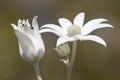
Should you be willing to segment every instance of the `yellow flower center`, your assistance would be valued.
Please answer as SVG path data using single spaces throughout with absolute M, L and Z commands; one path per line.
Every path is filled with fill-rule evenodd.
M 73 26 L 68 27 L 67 32 L 68 30 L 68 36 L 73 36 L 79 34 L 81 34 L 81 30 L 79 26 L 75 25 L 71 25 Z

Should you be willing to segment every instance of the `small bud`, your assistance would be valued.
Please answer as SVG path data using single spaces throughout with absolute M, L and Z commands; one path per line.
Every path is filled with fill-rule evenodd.
M 68 44 L 69 43 L 64 43 L 66 44 L 63 44 L 55 48 L 54 48 L 58 53 L 58 54 L 60 57 L 64 57 L 70 54 L 70 48 Z

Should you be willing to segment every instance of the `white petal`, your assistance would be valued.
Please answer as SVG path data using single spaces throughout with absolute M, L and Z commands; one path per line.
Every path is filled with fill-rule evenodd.
M 82 34 L 82 35 L 86 35 L 97 29 L 107 27 L 112 27 L 112 26 L 106 23 L 101 23 L 108 20 L 104 19 L 100 18 L 102 19 L 95 19 L 91 20 L 85 24 L 82 28 L 82 32 L 81 30 Z
M 111 27 L 109 28 L 113 28 L 113 26 L 109 24 L 105 23 L 101 23 L 103 24 L 99 24 L 94 27 L 91 27 L 83 28 L 81 32 L 82 32 L 82 35 L 86 35 L 97 29 Z
M 28 19 L 26 20 L 26 24 L 30 29 L 31 27 L 31 26 Z
M 25 21 L 25 19 L 23 19 L 22 24 L 23 24 L 27 23 Z
M 73 23 L 75 24 L 73 25 L 77 25 L 81 27 L 82 27 L 84 22 L 85 13 L 79 13 L 74 19 Z
M 63 36 L 59 38 L 58 38 L 56 46 L 58 47 L 60 45 L 64 43 L 74 41 L 75 39 L 73 37 Z
M 27 53 L 27 49 L 28 50 L 31 50 L 29 51 L 28 52 L 32 53 L 31 52 L 35 51 L 35 47 L 34 49 L 33 44 L 30 38 L 23 33 L 18 31 L 15 31 L 16 37 L 17 35 L 19 45 L 20 51 L 21 56 L 23 57 L 23 55 L 27 54 Z M 28 49 L 28 48 L 29 48 L 30 49 Z
M 94 41 L 105 46 L 106 48 L 107 46 L 104 40 L 101 38 L 97 36 L 93 35 L 88 35 L 86 36 L 85 36 L 81 39 L 84 40 L 89 40 Z
M 44 46 L 42 45 L 41 44 L 40 40 L 35 36 L 37 35 L 32 36 L 34 35 L 29 35 L 29 36 L 19 31 L 15 31 L 16 37 L 17 35 L 19 45 L 20 53 L 23 59 L 30 61 L 34 61 L 38 59 L 39 58 L 41 58 L 44 54 Z
M 67 32 L 59 26 L 54 24 L 48 24 L 41 26 L 41 30 L 42 28 L 47 29 L 51 29 L 57 31 L 59 33 L 61 33 L 65 35 L 67 34 Z
M 21 23 L 22 25 L 22 20 L 20 19 L 18 19 L 18 27 Z
M 69 19 L 63 18 L 59 18 L 58 21 L 62 28 L 67 31 L 68 27 L 70 27 L 72 25 L 71 21 L 67 20 Z
M 24 31 L 26 35 L 34 35 L 34 32 L 26 25 L 22 28 L 24 28 Z
M 60 26 L 53 24 L 46 24 L 40 27 L 41 29 L 44 28 L 52 29 L 56 31 L 57 31 L 61 30 L 62 32 L 62 28 Z
M 18 41 L 19 51 L 20 54 L 23 59 L 24 48 L 23 50 L 24 47 L 21 47 L 24 45 L 20 45 L 22 44 Z
M 50 32 L 56 34 L 58 36 L 64 36 L 64 34 L 51 29 L 41 29 L 41 30 L 37 32 L 37 34 L 41 33 Z
M 35 32 L 39 31 L 39 26 L 37 20 L 38 16 L 36 16 L 33 18 L 32 25 L 32 26 Z
M 21 23 L 23 21 L 20 19 L 18 19 L 18 23 Z
M 22 30 L 23 30 L 22 24 L 22 20 L 19 19 L 18 22 L 18 28 Z
M 19 30 L 19 29 L 15 24 L 11 24 L 11 26 L 12 26 L 14 30 Z

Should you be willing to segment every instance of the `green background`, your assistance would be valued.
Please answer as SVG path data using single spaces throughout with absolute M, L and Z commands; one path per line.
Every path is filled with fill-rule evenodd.
M 38 20 L 39 26 L 41 26 L 45 24 L 50 23 L 58 24 L 58 18 L 64 17 L 67 18 L 72 21 L 75 16 L 79 13 L 82 12 L 86 12 L 85 23 L 89 20 L 97 18 L 105 18 L 109 20 L 108 24 L 109 23 L 111 24 L 115 27 L 113 28 L 106 28 L 97 30 L 92 33 L 98 35 L 103 38 L 106 42 L 108 47 L 106 48 L 103 46 L 91 41 L 78 41 L 77 51 L 77 55 L 73 69 L 71 80 L 120 80 L 120 1 L 118 0 L 0 0 L 0 80 L 36 80 L 35 72 L 34 71 L 33 67 L 30 63 L 26 62 L 20 57 L 18 47 L 17 40 L 11 25 L 9 24 L 13 23 L 17 24 L 17 20 L 20 19 L 29 19 L 30 23 L 34 16 L 39 16 Z M 66 70 L 66 69 L 65 65 L 61 62 L 59 62 L 60 57 L 56 53 L 53 49 L 54 48 L 56 44 L 57 36 L 51 33 L 45 33 L 43 34 L 42 34 L 46 48 L 46 54 L 40 62 L 40 66 L 41 74 L 44 80 L 65 80 Z M 71 42 L 70 45 L 72 45 Z

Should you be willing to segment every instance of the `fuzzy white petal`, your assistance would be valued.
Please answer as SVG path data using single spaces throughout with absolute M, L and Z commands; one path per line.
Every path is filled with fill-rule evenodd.
M 53 33 L 58 36 L 63 36 L 65 35 L 60 32 L 54 31 L 56 30 L 48 29 L 41 29 L 41 30 L 37 32 L 37 34 L 42 33 L 49 32 Z
M 82 27 L 84 22 L 85 13 L 79 13 L 74 19 L 73 23 L 74 25 L 78 25 L 78 26 Z
M 18 41 L 19 51 L 20 54 L 23 59 L 23 55 L 22 57 L 24 50 L 22 47 L 21 43 Z
M 26 24 L 30 29 L 31 27 L 31 26 L 28 19 L 26 20 Z
M 39 31 L 39 26 L 37 20 L 38 16 L 35 16 L 32 21 L 32 26 L 35 32 Z
M 109 26 L 108 27 L 112 25 L 106 25 L 108 26 L 104 25 L 100 26 L 98 25 L 103 24 L 101 23 L 108 20 L 101 18 L 99 19 L 94 19 L 87 22 L 82 28 L 82 35 L 85 35 L 91 33 L 93 30 L 98 29 L 97 27 L 101 28 L 99 27 L 104 27 L 107 26 L 105 27 Z
M 25 18 L 24 20 L 23 18 L 22 24 L 25 24 L 26 22 Z
M 22 30 L 23 30 L 23 26 L 22 28 L 23 23 L 22 20 L 19 19 L 18 22 L 18 28 Z
M 103 46 L 107 47 L 107 46 L 104 40 L 101 38 L 95 35 L 88 35 L 86 36 L 85 36 L 81 39 L 84 40 L 90 40 L 98 43 L 103 45 Z
M 44 29 L 42 28 L 47 29 L 51 29 L 57 31 L 59 33 L 61 33 L 65 35 L 67 34 L 67 32 L 59 26 L 54 24 L 48 24 L 41 26 L 41 29 Z
M 62 28 L 67 31 L 68 27 L 70 27 L 72 25 L 71 21 L 67 20 L 69 19 L 63 18 L 59 18 L 58 21 Z
M 99 24 L 95 26 L 89 26 L 85 28 L 86 27 L 82 28 L 81 34 L 83 35 L 86 35 L 97 29 L 111 27 L 109 28 L 113 28 L 112 25 L 106 23 L 102 23 L 100 24 Z
M 22 58 L 28 61 L 33 62 L 37 60 L 35 59 L 39 60 L 44 54 L 44 46 L 42 46 L 40 41 L 35 35 L 33 36 L 34 35 L 29 35 L 29 36 L 19 31 L 15 31 L 16 37 L 17 35 L 20 50 L 20 55 L 21 53 Z
M 14 30 L 19 30 L 17 26 L 15 24 L 11 24 L 11 26 L 12 26 Z
M 26 36 L 25 34 L 18 31 L 15 31 L 15 33 L 18 39 L 18 43 L 19 43 L 20 54 L 22 58 L 29 61 L 30 60 L 30 61 L 33 61 L 34 58 L 31 57 L 34 55 L 35 52 L 34 52 L 35 50 L 34 46 L 33 46 L 33 44 L 31 40 L 28 36 Z M 29 59 L 29 60 L 28 59 Z M 31 59 L 31 60 L 30 59 Z
M 74 41 L 75 39 L 76 38 L 65 36 L 60 37 L 58 38 L 56 46 L 58 47 L 60 45 L 64 43 Z

